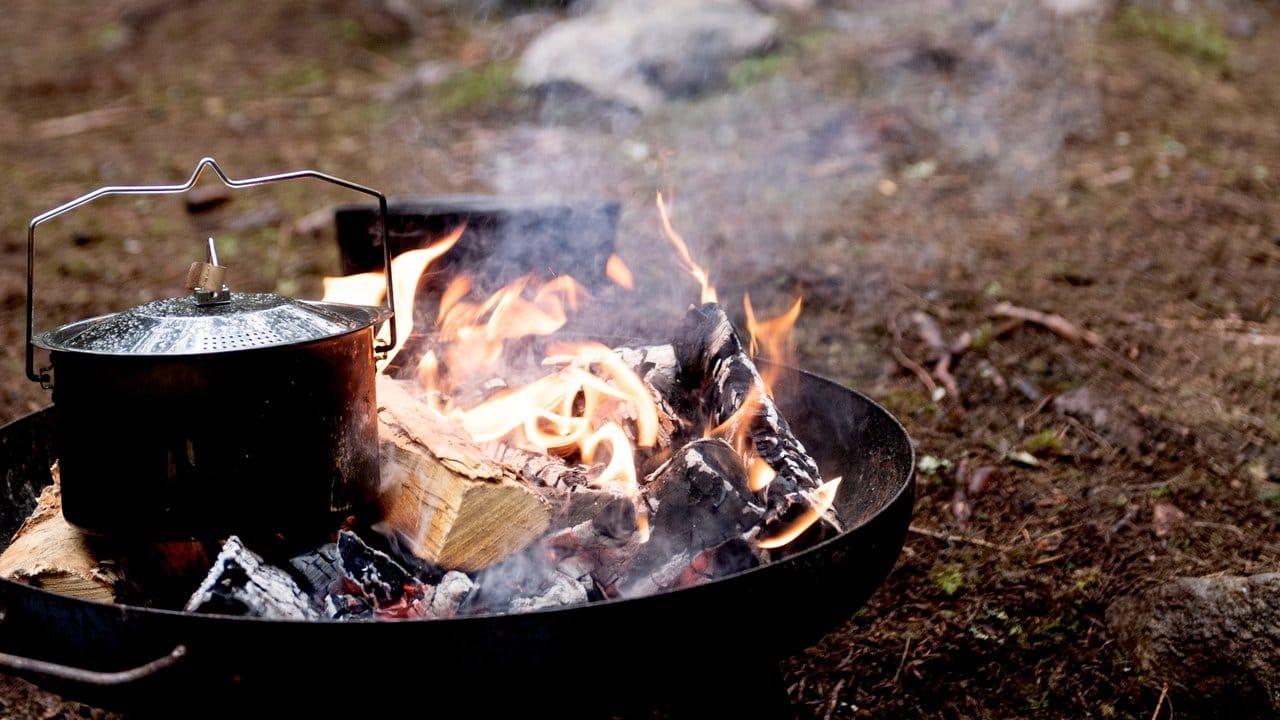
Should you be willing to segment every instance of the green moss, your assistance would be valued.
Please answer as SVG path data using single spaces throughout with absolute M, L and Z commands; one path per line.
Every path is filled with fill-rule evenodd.
M 308 62 L 286 68 L 275 74 L 271 80 L 272 87 L 279 92 L 293 92 L 309 86 L 320 84 L 327 79 L 327 74 L 321 66 L 313 62 Z
M 1026 439 L 1023 443 L 1023 448 L 1031 454 L 1040 456 L 1060 454 L 1063 450 L 1063 444 L 1061 436 L 1054 430 L 1045 430 Z
M 727 78 L 730 87 L 737 90 L 765 81 L 785 70 L 791 65 L 792 60 L 788 55 L 779 52 L 745 59 L 738 62 L 729 68 Z
M 1119 20 L 1122 29 L 1133 35 L 1153 39 L 1168 52 L 1215 64 L 1220 64 L 1226 61 L 1229 48 L 1228 40 L 1220 28 L 1202 19 L 1181 18 L 1147 8 L 1130 5 L 1121 12 Z
M 440 84 L 435 102 L 436 108 L 443 113 L 450 114 L 483 108 L 501 106 L 517 95 L 514 79 L 514 61 L 489 63 L 461 70 Z
M 962 565 L 954 564 L 949 564 L 941 567 L 934 573 L 933 580 L 939 590 L 949 597 L 954 596 L 962 587 L 964 583 L 964 577 Z

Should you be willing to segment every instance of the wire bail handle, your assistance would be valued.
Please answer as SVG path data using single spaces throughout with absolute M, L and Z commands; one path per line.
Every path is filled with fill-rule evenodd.
M 397 340 L 390 246 L 388 242 L 388 205 L 386 197 L 382 192 L 347 180 L 313 170 L 305 170 L 241 179 L 231 179 L 211 156 L 201 159 L 186 182 L 176 185 L 130 186 L 112 186 L 102 187 L 34 217 L 28 225 L 27 274 L 26 374 L 29 379 L 46 385 L 52 380 L 47 367 L 37 372 L 35 366 L 34 321 L 34 246 L 36 229 L 43 223 L 102 197 L 113 195 L 179 194 L 192 189 L 207 169 L 211 169 L 227 187 L 235 189 L 299 179 L 312 178 L 373 197 L 378 200 L 381 219 L 381 237 L 384 259 L 384 274 L 386 286 L 386 307 L 389 312 L 390 331 L 387 342 L 374 348 L 375 353 L 384 354 L 394 347 Z

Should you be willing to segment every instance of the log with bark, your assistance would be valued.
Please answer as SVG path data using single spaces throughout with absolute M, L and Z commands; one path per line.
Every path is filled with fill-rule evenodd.
M 18 530 L 0 558 L 0 576 L 12 580 L 80 599 L 109 603 L 114 602 L 121 573 L 118 565 L 111 559 L 99 557 L 92 545 L 92 538 L 65 520 L 62 514 L 57 464 L 52 469 L 55 482 L 43 489 L 34 511 Z
M 418 400 L 403 384 L 381 375 L 377 386 L 382 463 L 382 488 L 383 525 L 394 534 L 401 546 L 416 557 L 447 569 L 478 571 L 518 551 L 543 534 L 550 524 L 551 509 L 540 495 L 515 480 L 516 472 L 490 459 L 458 427 Z

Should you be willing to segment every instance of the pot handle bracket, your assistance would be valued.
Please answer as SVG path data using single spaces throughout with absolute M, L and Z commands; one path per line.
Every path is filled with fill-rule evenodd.
M 383 355 L 396 345 L 397 339 L 390 245 L 388 241 L 388 206 L 386 196 L 380 191 L 340 178 L 313 170 L 305 170 L 241 179 L 231 179 L 211 156 L 201 159 L 186 183 L 175 185 L 136 186 L 107 186 L 95 190 L 34 217 L 28 225 L 27 266 L 27 285 L 26 372 L 29 379 L 49 388 L 52 384 L 52 367 L 43 367 L 37 373 L 35 365 L 34 324 L 34 246 L 36 228 L 45 222 L 102 197 L 112 195 L 143 195 L 183 193 L 193 188 L 206 169 L 211 169 L 226 186 L 235 189 L 305 178 L 316 179 L 376 198 L 379 204 L 381 240 L 384 258 L 384 272 L 386 287 L 386 306 L 388 310 L 389 334 L 387 342 L 374 347 L 375 354 Z

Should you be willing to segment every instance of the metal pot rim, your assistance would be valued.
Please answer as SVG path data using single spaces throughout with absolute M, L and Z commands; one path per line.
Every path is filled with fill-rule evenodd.
M 260 311 L 252 313 L 236 312 L 235 308 L 226 316 L 233 319 L 220 324 L 210 321 L 216 316 L 152 314 L 146 310 L 161 303 L 184 302 L 186 298 L 158 301 L 123 311 L 72 322 L 33 337 L 32 344 L 49 351 L 78 354 L 123 357 L 182 357 L 290 346 L 339 336 L 380 324 L 391 317 L 391 311 L 385 307 L 299 300 L 269 294 L 253 295 L 235 293 L 235 297 L 258 303 Z M 132 332 L 119 332 L 121 324 L 133 324 Z

